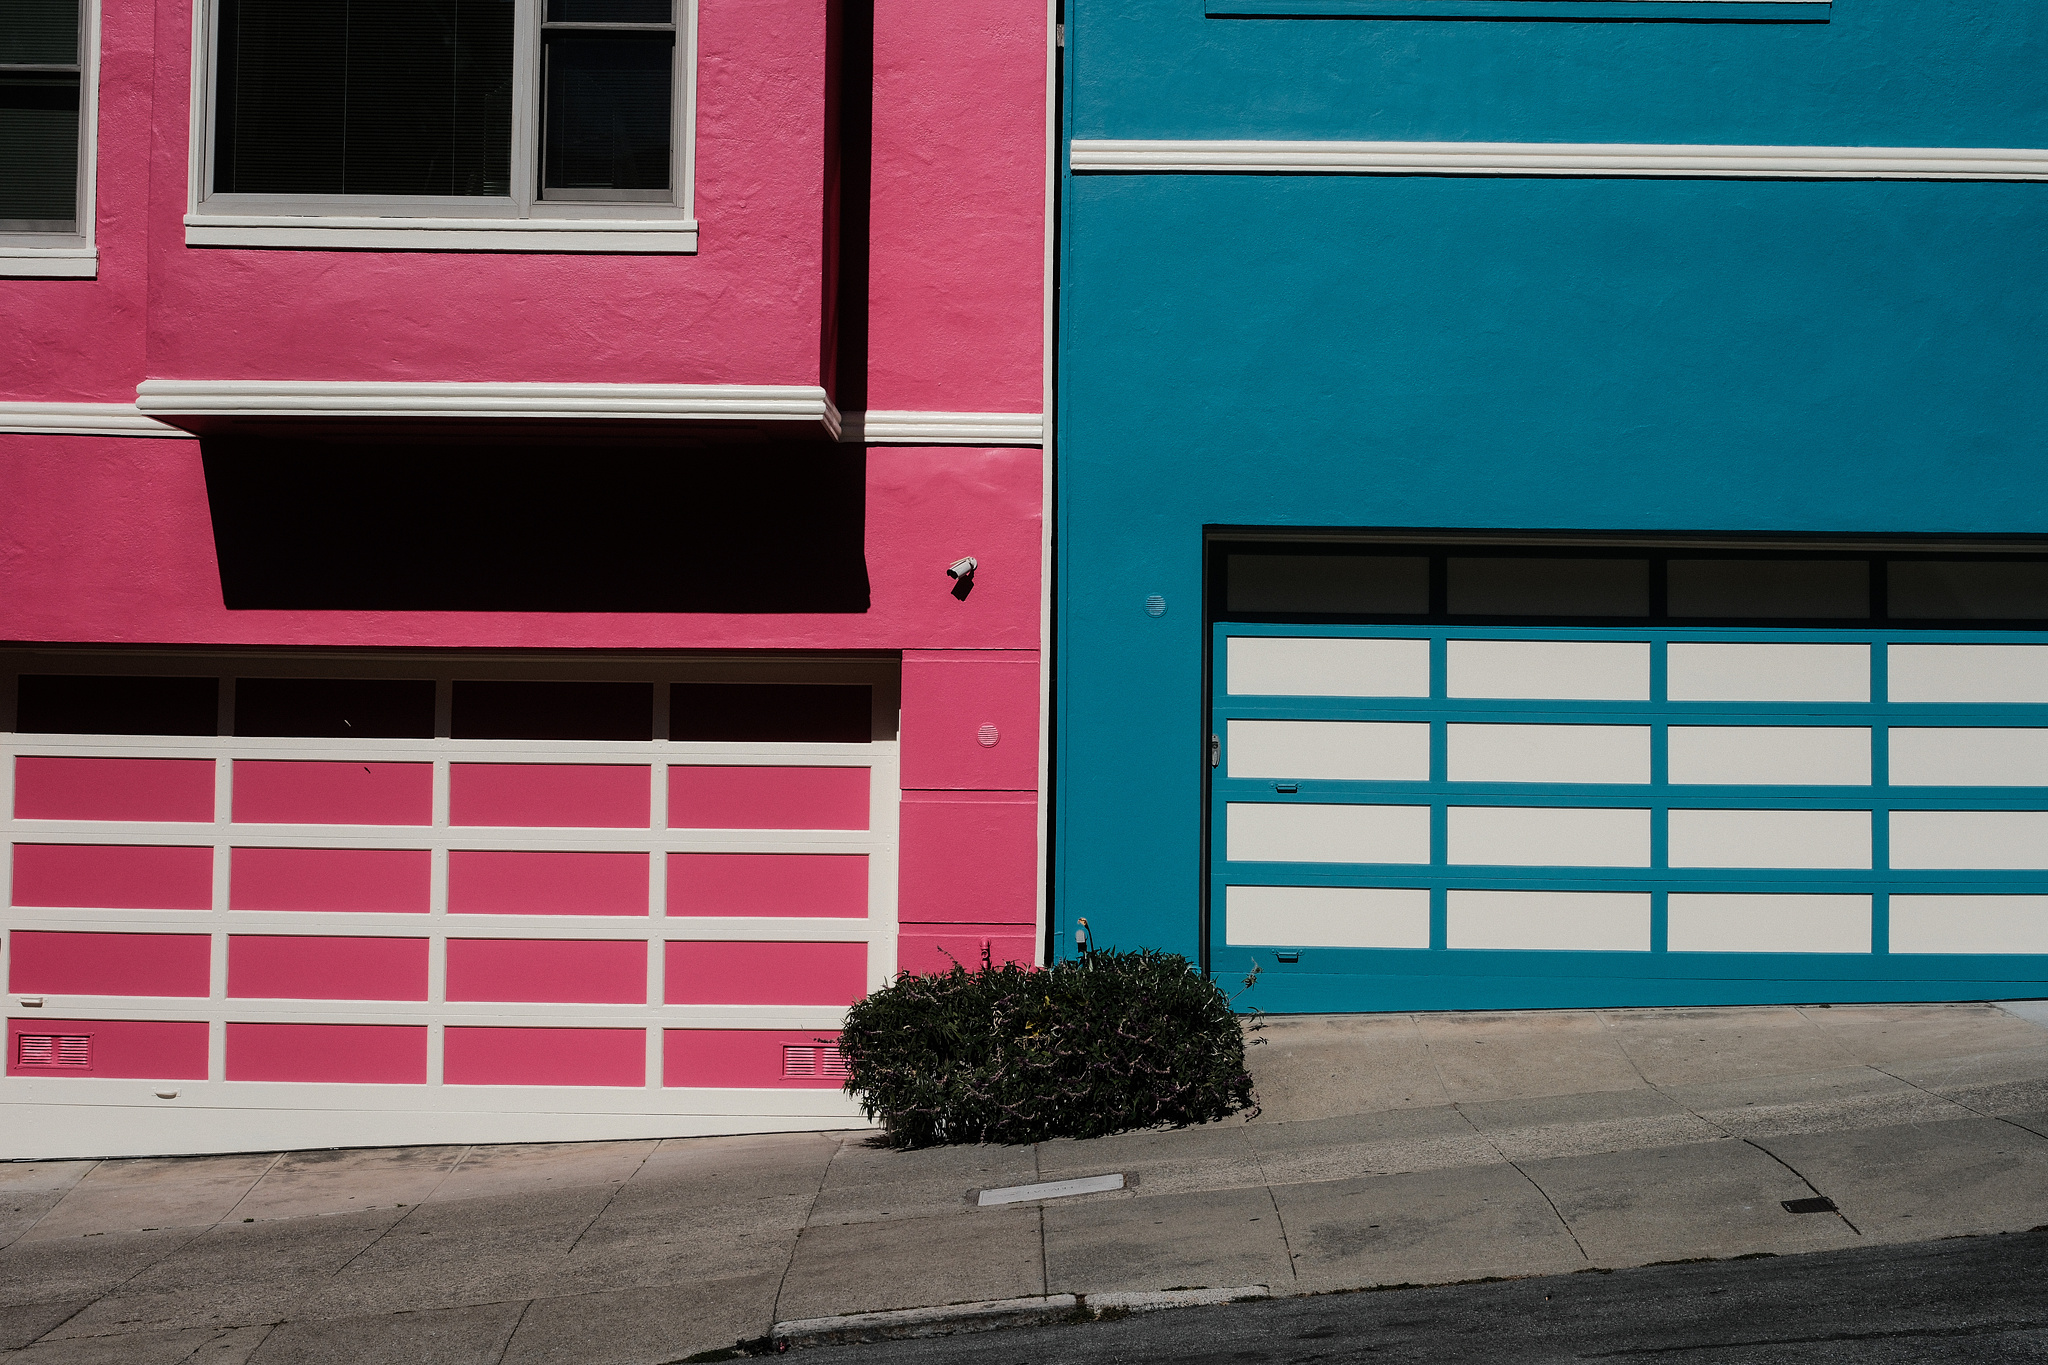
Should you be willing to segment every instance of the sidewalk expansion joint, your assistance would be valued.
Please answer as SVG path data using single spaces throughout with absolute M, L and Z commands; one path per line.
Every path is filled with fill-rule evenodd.
M 774 1324 L 770 1339 L 773 1350 L 942 1336 L 1062 1322 L 1084 1322 L 1164 1310 L 1225 1304 L 1272 1297 L 1269 1286 L 1253 1285 L 1228 1288 L 1200 1288 L 1145 1292 L 1114 1292 L 1095 1294 L 1061 1294 L 797 1320 Z

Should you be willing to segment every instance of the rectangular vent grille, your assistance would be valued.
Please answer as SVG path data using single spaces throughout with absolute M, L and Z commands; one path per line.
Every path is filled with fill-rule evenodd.
M 20 1034 L 17 1043 L 17 1062 L 20 1067 L 85 1069 L 91 1066 L 90 1035 L 60 1035 Z
M 809 1046 L 805 1045 L 785 1045 L 783 1049 L 783 1074 L 787 1077 L 818 1077 L 842 1079 L 847 1075 L 846 1063 L 838 1045 Z

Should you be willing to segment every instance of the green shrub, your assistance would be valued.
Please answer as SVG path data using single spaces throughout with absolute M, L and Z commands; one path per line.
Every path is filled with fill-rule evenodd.
M 848 1070 L 846 1089 L 885 1130 L 888 1144 L 903 1147 L 982 1142 L 1021 1143 L 1056 1137 L 1086 1137 L 1160 1125 L 1180 1126 L 1217 1119 L 1254 1103 L 1240 1026 L 1227 997 L 1177 954 L 1104 951 L 1038 971 L 1011 964 L 901 978 L 851 1007 L 839 1040 Z

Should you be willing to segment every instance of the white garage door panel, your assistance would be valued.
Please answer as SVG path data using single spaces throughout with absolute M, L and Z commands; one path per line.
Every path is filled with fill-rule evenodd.
M 1233 945 L 1280 944 L 1303 947 L 1386 948 L 1428 949 L 1430 938 L 1430 891 L 1420 888 L 1372 888 L 1230 886 L 1226 898 L 1226 941 Z
M 1647 783 L 1651 777 L 1651 731 L 1649 726 L 1473 724 L 1451 723 L 1447 727 L 1448 777 L 1452 782 L 1516 782 L 1564 784 Z
M 1890 899 L 1890 951 L 1894 954 L 1962 953 L 1971 954 L 2048 954 L 2048 895 L 1894 895 Z
M 1872 899 L 1866 895 L 1804 895 L 1672 893 L 1668 899 L 1668 949 L 1673 952 L 1795 952 L 1868 953 L 1872 945 Z
M 1893 811 L 1891 817 L 1891 866 L 1902 869 L 2025 870 L 2048 869 L 2048 811 Z
M 1681 785 L 1868 785 L 1871 780 L 1871 732 L 1868 728 L 1772 726 L 1673 726 L 1668 729 L 1669 781 Z
M 1230 720 L 1227 732 L 1228 773 L 1232 778 L 1406 781 L 1428 781 L 1430 762 L 1430 727 L 1425 723 Z
M 1650 646 L 1642 642 L 1483 640 L 1454 639 L 1447 642 L 1447 696 L 1458 698 L 1548 699 L 1642 701 L 1649 700 Z
M 1888 648 L 1888 691 L 1892 702 L 1923 703 L 1991 703 L 2024 704 L 2048 703 L 2048 645 L 1946 644 L 1925 645 L 1893 643 Z
M 1616 867 L 1648 867 L 1651 859 L 1651 810 L 1641 809 L 1541 807 L 1452 807 L 1448 811 L 1449 862 L 1464 865 Z
M 1425 697 L 1429 695 L 1430 647 L 1428 640 L 1261 637 L 1231 637 L 1226 648 L 1227 689 L 1232 695 L 1359 697 Z
M 2048 786 L 2048 728 L 1893 728 L 1889 731 L 1891 784 L 1898 786 Z
M 1871 814 L 1866 811 L 1754 810 L 1673 810 L 1669 812 L 1669 861 L 1672 868 L 1868 869 L 1871 865 Z
M 1428 806 L 1231 803 L 1226 810 L 1226 855 L 1231 861 L 1426 864 L 1431 860 Z
M 1738 701 L 1859 703 L 1870 700 L 1870 647 L 1866 644 L 1672 642 L 1668 647 L 1668 697 L 1674 701 Z
M 1647 951 L 1651 944 L 1651 897 L 1645 893 L 1452 890 L 1447 896 L 1447 946 L 1456 949 Z

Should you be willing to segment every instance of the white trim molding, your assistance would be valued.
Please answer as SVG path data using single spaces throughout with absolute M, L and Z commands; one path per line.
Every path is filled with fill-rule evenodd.
M 1077 139 L 1071 143 L 1071 168 L 1077 172 L 1258 173 L 1492 176 L 2008 181 L 2048 181 L 2048 149 L 1440 142 Z
M 139 384 L 137 406 L 142 413 L 187 425 L 195 419 L 623 420 L 781 422 L 819 423 L 835 439 L 841 432 L 840 416 L 821 387 L 801 385 L 710 385 L 660 384 L 194 380 L 152 379 Z
M 841 440 L 874 444 L 1021 445 L 1038 445 L 1043 441 L 1044 423 L 1041 414 L 875 410 L 845 414 Z
M 698 224 L 693 220 L 517 218 L 458 218 L 450 217 L 266 215 L 195 212 L 184 217 L 186 246 L 384 250 L 647 254 L 685 254 L 697 251 Z
M 0 400 L 0 433 L 189 438 L 192 434 L 143 415 L 135 404 L 117 403 L 46 402 Z
M 14 241 L 0 247 L 0 278 L 95 278 L 97 274 L 97 251 L 95 247 L 75 245 L 79 238 L 76 234 L 51 234 L 70 245 L 45 247 L 19 244 L 21 235 L 14 236 Z

